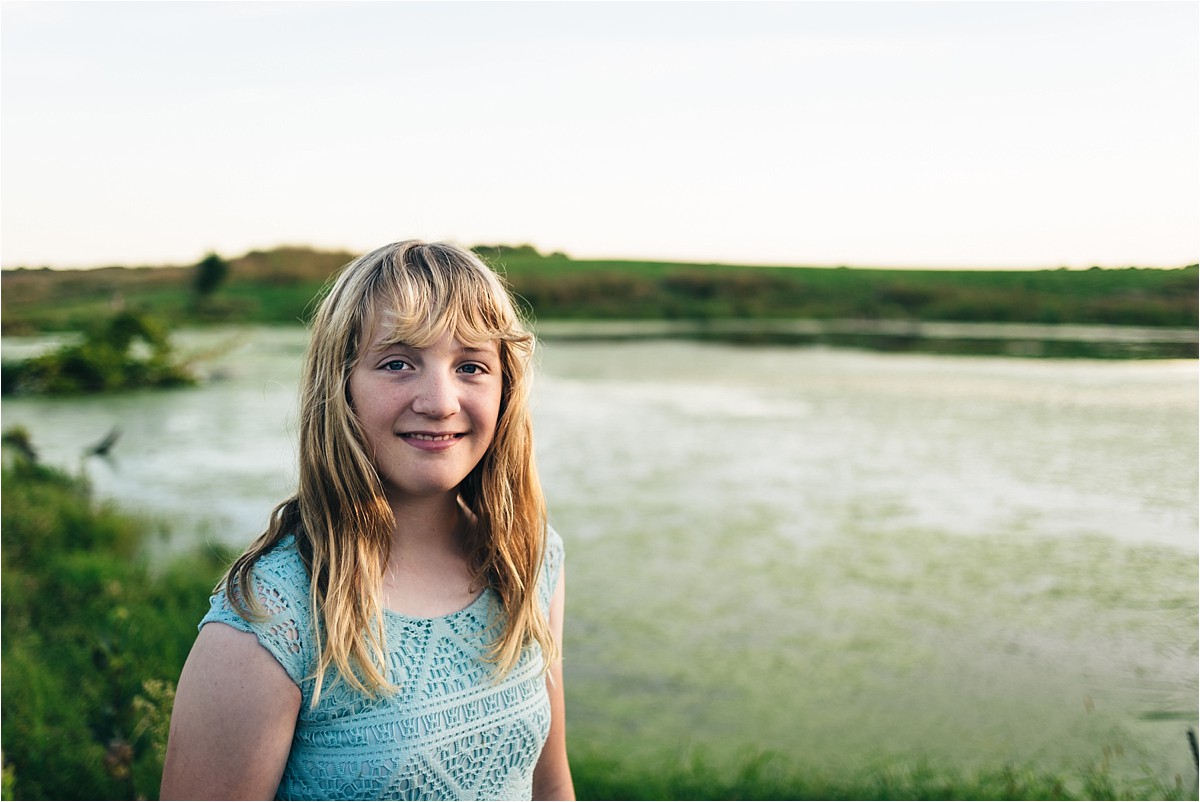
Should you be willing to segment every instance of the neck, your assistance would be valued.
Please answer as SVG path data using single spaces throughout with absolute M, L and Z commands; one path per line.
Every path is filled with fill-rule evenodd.
M 391 499 L 390 503 L 396 523 L 392 539 L 392 556 L 427 554 L 462 554 L 460 531 L 463 513 L 458 501 L 456 492 L 437 496 L 417 498 Z
M 391 504 L 396 521 L 390 554 L 381 585 L 382 601 L 385 606 L 398 612 L 423 617 L 440 616 L 463 609 L 476 597 L 482 588 L 473 585 L 473 575 L 463 543 L 461 528 L 468 513 L 460 507 L 456 495 L 400 502 L 393 500 Z

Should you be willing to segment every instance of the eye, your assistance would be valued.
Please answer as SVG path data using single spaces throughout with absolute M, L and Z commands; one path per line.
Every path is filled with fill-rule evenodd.
M 471 375 L 479 375 L 486 372 L 485 368 L 481 365 L 474 363 L 468 363 L 459 367 L 459 371 Z
M 412 370 L 411 365 L 406 361 L 398 359 L 394 359 L 387 362 L 380 366 L 382 370 L 396 372 L 394 371 Z

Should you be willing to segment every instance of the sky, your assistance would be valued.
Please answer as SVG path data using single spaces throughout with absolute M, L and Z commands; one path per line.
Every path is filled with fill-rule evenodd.
M 286 244 L 359 252 L 410 236 L 474 244 L 519 242 L 581 258 L 622 258 L 756 264 L 949 268 L 1174 267 L 1196 262 L 1200 245 L 1200 3 L 1194 2 L 353 2 L 23 2 L 0 4 L 0 263 L 4 267 L 193 264 L 212 250 L 227 257 Z

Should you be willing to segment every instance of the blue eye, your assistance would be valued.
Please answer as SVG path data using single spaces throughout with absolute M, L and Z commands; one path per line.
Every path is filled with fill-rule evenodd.
M 474 375 L 482 373 L 483 371 L 481 366 L 476 364 L 465 364 L 460 367 L 459 370 L 470 375 Z
M 389 371 L 399 371 L 404 370 L 410 367 L 408 363 L 402 360 L 392 360 L 382 365 L 382 369 Z

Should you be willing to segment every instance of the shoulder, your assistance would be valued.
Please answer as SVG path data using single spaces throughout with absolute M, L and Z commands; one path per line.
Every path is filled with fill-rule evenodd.
M 281 613 L 308 614 L 310 583 L 307 570 L 300 555 L 294 536 L 289 535 L 283 538 L 270 550 L 255 561 L 251 572 L 253 580 L 252 587 L 245 589 L 246 594 L 253 596 L 270 617 Z
M 291 592 L 298 593 L 307 602 L 309 591 L 309 576 L 300 554 L 294 536 L 288 535 L 280 540 L 270 551 L 260 557 L 255 563 L 253 569 L 254 587 L 253 592 L 257 595 L 260 602 L 268 606 L 277 601 L 289 604 Z
M 309 577 L 292 536 L 287 536 L 255 562 L 252 571 L 252 586 L 245 591 L 256 600 L 264 615 L 261 619 L 247 619 L 232 605 L 224 584 L 211 596 L 209 613 L 200 621 L 200 627 L 216 622 L 226 624 L 238 630 L 254 634 L 262 646 L 272 653 L 297 684 L 307 675 L 312 641 L 312 622 Z

